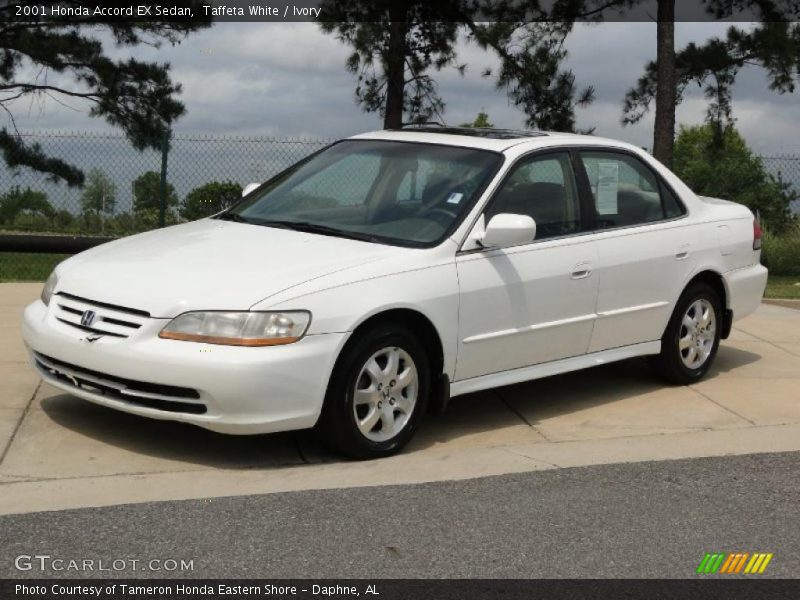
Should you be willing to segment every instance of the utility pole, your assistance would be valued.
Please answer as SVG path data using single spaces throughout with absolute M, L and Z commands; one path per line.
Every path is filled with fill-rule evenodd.
M 167 164 L 169 149 L 170 131 L 166 130 L 162 136 L 161 145 L 161 169 L 159 195 L 159 225 L 161 228 L 165 227 L 166 209 L 167 183 Z

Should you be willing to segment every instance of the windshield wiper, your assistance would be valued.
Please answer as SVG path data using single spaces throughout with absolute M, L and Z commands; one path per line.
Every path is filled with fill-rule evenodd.
M 270 226 L 304 232 L 359 240 L 363 241 L 376 242 L 381 241 L 376 237 L 366 233 L 349 231 L 335 228 L 319 224 L 302 221 L 264 220 L 257 223 L 259 225 Z
M 227 212 L 213 217 L 220 220 L 225 220 L 242 223 L 254 224 L 255 222 L 237 213 Z

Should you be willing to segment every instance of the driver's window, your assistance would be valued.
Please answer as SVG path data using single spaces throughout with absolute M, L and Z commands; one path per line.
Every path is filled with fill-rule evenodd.
M 531 216 L 536 224 L 536 239 L 562 236 L 580 231 L 580 212 L 577 188 L 569 154 L 565 152 L 545 155 L 524 160 L 513 168 L 509 176 L 496 194 L 485 215 L 487 223 L 494 215 L 502 213 L 518 214 Z

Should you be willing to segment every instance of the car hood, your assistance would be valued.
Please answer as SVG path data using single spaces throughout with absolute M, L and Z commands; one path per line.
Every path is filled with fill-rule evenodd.
M 132 236 L 102 245 L 73 257 L 58 268 L 59 280 L 56 290 L 96 301 L 147 311 L 154 317 L 171 318 L 189 310 L 246 310 L 258 302 L 279 292 L 338 271 L 350 269 L 410 251 L 398 247 L 276 228 L 208 219 L 198 221 Z

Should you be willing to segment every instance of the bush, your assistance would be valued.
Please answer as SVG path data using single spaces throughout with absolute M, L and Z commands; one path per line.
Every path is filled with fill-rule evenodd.
M 25 212 L 16 216 L 11 225 L 11 229 L 18 231 L 40 232 L 53 230 L 52 218 L 33 212 Z
M 77 230 L 76 218 L 69 211 L 61 209 L 54 214 L 52 221 L 54 230 L 60 232 L 72 232 Z
M 160 227 L 160 212 L 158 208 L 147 208 L 133 212 L 136 231 L 145 231 L 158 228 Z M 178 217 L 174 211 L 167 209 L 165 212 L 165 226 L 175 225 L 179 222 Z
M 127 235 L 138 232 L 136 223 L 136 219 L 132 213 L 127 212 L 115 215 L 106 222 L 106 229 L 109 234 L 118 236 Z
M 722 139 L 717 139 L 711 124 L 689 127 L 681 126 L 675 145 L 674 171 L 694 192 L 700 195 L 722 198 L 743 204 L 759 215 L 762 223 L 776 233 L 790 229 L 796 220 L 789 209 L 790 203 L 797 198 L 797 190 L 767 172 L 762 161 L 747 146 L 745 141 L 732 125 L 727 126 L 722 133 Z
M 770 275 L 800 276 L 800 225 L 796 224 L 779 234 L 774 234 L 766 229 L 762 239 L 762 262 L 770 271 Z

